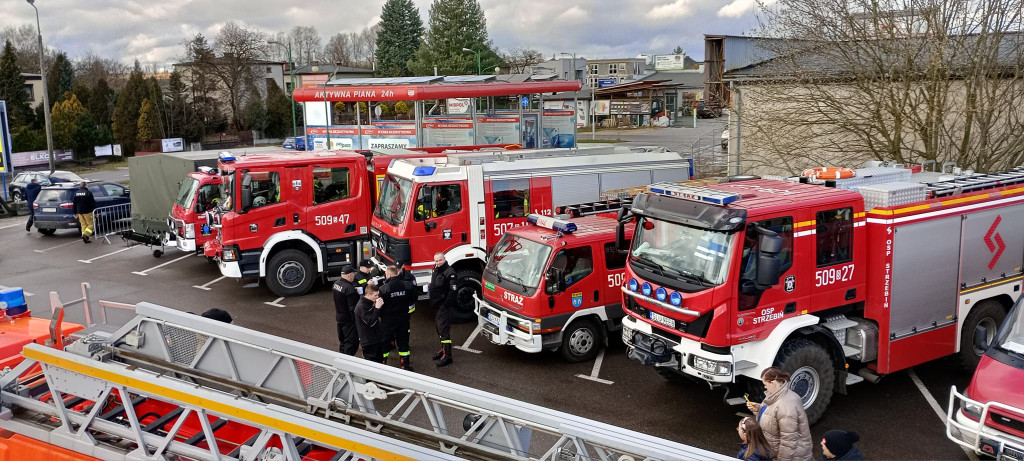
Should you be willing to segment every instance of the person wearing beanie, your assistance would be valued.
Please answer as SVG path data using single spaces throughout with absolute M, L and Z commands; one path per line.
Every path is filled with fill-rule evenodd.
M 231 324 L 233 320 L 231 315 L 227 312 L 221 309 L 215 308 L 211 308 L 200 315 L 206 318 L 226 323 Z
M 859 433 L 851 431 L 831 430 L 826 432 L 821 443 L 823 452 L 825 459 L 831 460 L 854 461 L 863 461 L 865 458 L 854 444 L 859 441 Z

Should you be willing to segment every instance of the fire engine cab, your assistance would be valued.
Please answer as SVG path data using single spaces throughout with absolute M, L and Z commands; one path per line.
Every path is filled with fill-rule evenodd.
M 168 225 L 171 235 L 167 240 L 174 240 L 178 249 L 185 252 L 202 253 L 206 242 L 214 240 L 216 235 L 213 219 L 216 206 L 220 198 L 221 177 L 214 169 L 207 167 L 200 167 L 198 171 L 190 173 L 182 180 L 169 216 Z
M 761 370 L 774 365 L 792 374 L 791 387 L 801 396 L 811 422 L 820 418 L 835 392 L 844 393 L 847 386 L 955 353 L 969 369 L 977 364 L 982 352 L 973 346 L 977 325 L 998 325 L 1020 294 L 1024 254 L 1024 169 L 1001 174 L 912 174 L 909 169 L 875 166 L 856 170 L 854 177 L 820 182 L 803 177 L 800 183 L 780 180 L 748 179 L 704 187 L 655 184 L 637 196 L 623 222 L 638 219 L 630 248 L 622 302 L 627 314 L 621 331 L 630 357 L 668 377 L 687 376 L 717 385 L 750 383 L 752 396 L 758 389 Z
M 510 230 L 503 235 L 489 255 L 483 277 L 483 299 L 476 298 L 478 322 L 485 336 L 496 344 L 511 345 L 522 351 L 534 353 L 544 350 L 559 350 L 564 359 L 572 363 L 593 359 L 603 345 L 607 345 L 609 333 L 619 329 L 623 315 L 619 288 L 624 277 L 625 255 L 616 251 L 615 240 L 617 222 L 614 216 L 589 216 L 567 220 L 529 214 L 527 218 L 528 225 Z M 631 226 L 625 231 L 631 237 Z
M 473 294 L 480 295 L 482 274 L 487 253 L 507 231 L 527 224 L 526 215 L 533 214 L 551 216 L 557 207 L 600 200 L 602 191 L 649 184 L 658 181 L 680 181 L 692 178 L 692 160 L 659 147 L 631 147 L 596 145 L 578 149 L 546 149 L 522 151 L 454 154 L 443 157 L 398 160 L 389 167 L 373 217 L 371 230 L 376 262 L 380 266 L 400 262 L 409 265 L 419 284 L 425 286 L 429 281 L 433 255 L 442 251 L 458 276 L 457 319 L 467 321 L 475 319 Z

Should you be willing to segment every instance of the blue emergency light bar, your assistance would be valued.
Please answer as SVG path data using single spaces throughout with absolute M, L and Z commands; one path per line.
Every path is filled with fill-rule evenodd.
M 669 196 L 691 201 L 701 202 L 724 206 L 740 199 L 740 195 L 703 187 L 698 187 L 669 183 L 661 183 L 648 186 L 648 191 L 655 194 Z
M 569 234 L 577 230 L 576 224 L 569 221 L 561 220 L 537 214 L 529 214 L 526 218 L 527 222 L 538 226 L 547 228 L 564 233 Z
M 219 154 L 219 159 L 223 162 L 232 162 L 236 160 L 236 159 L 233 153 L 226 151 L 224 151 Z
M 436 167 L 430 166 L 416 166 L 413 172 L 413 176 L 430 176 L 435 173 Z

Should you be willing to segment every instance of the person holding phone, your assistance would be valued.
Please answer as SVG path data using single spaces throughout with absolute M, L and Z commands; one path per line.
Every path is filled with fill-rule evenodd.
M 783 461 L 795 460 L 808 461 L 812 460 L 812 450 L 813 444 L 809 429 L 809 423 L 800 397 L 790 389 L 788 383 L 790 375 L 775 367 L 770 367 L 761 372 L 761 378 L 765 388 L 765 398 L 762 404 L 748 401 L 747 406 L 757 419 L 768 443 L 772 459 Z

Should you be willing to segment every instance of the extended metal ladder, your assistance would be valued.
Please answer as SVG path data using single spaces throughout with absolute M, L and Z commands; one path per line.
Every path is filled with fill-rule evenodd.
M 958 176 L 951 179 L 926 183 L 927 198 L 934 198 L 943 197 L 1010 185 L 1024 183 L 1024 166 L 1020 166 L 1007 172 L 988 174 L 977 173 Z
M 556 215 L 560 215 L 564 214 L 574 218 L 608 212 L 624 208 L 628 208 L 632 205 L 633 197 L 621 198 L 605 200 L 563 206 L 556 209 Z
M 201 460 L 493 459 L 550 460 L 730 459 L 718 454 L 481 391 L 145 302 L 136 305 L 134 318 L 118 328 L 98 323 L 76 333 L 62 350 L 31 344 L 24 348 L 24 362 L 0 377 L 0 428 L 100 459 L 152 460 L 179 457 Z M 55 312 L 64 309 L 55 293 L 50 293 Z

